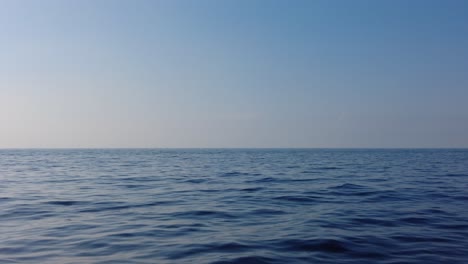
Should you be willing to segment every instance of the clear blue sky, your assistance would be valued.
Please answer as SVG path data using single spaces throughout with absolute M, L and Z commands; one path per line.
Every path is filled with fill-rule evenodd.
M 95 0 L 68 1 L 58 0 L 2 0 L 0 4 L 0 148 L 57 147 L 468 147 L 468 1 L 444 0 L 383 1 L 335 0 L 316 1 L 232 0 L 139 1 Z

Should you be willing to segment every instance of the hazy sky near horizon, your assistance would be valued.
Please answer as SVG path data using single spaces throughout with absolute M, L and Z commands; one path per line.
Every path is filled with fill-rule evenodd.
M 1 0 L 0 5 L 0 148 L 59 147 L 468 147 L 468 1 L 449 0 L 379 1 L 331 1 L 185 0 L 146 1 L 90 0 L 72 1 L 30 0 Z

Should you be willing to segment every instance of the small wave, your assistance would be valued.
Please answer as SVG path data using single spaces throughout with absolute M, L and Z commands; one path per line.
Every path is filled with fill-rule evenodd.
M 258 183 L 271 182 L 276 181 L 276 179 L 272 177 L 264 177 L 266 178 L 259 179 L 248 181 L 246 182 L 253 183 Z
M 362 189 L 367 188 L 366 186 L 354 184 L 348 183 L 344 183 L 346 184 L 343 184 L 331 187 L 328 189 Z
M 254 192 L 259 191 L 265 189 L 262 187 L 254 187 L 252 188 L 248 188 L 240 189 L 240 191 L 250 192 Z
M 336 191 L 328 192 L 327 195 L 338 196 L 358 196 L 362 197 L 379 195 L 381 193 L 377 191 L 359 191 L 349 190 L 347 191 Z
M 229 260 L 225 260 L 213 262 L 210 264 L 266 264 L 281 263 L 283 262 L 272 258 L 260 256 L 245 256 L 247 257 L 242 257 L 236 258 Z
M 404 201 L 408 199 L 404 197 L 402 197 L 404 196 L 393 191 L 381 191 L 379 192 L 375 192 L 375 195 L 365 198 L 367 199 L 362 202 L 373 203 L 389 202 L 393 202 Z
M 247 173 L 246 173 L 235 171 L 231 171 L 233 172 L 227 172 L 222 174 L 221 176 L 229 177 L 234 176 L 250 175 Z
M 350 219 L 353 223 L 361 225 L 370 225 L 381 226 L 390 227 L 397 226 L 397 225 L 394 221 L 386 220 L 371 218 L 354 218 Z
M 194 211 L 189 211 L 173 213 L 172 212 L 171 216 L 176 217 L 181 217 L 193 219 L 194 218 L 203 218 L 207 217 L 212 218 L 234 218 L 236 217 L 232 214 L 225 212 L 220 211 L 200 210 L 192 210 Z
M 330 166 L 327 166 L 323 167 L 318 167 L 313 169 L 322 170 L 339 170 L 343 168 L 340 167 Z
M 199 192 L 206 193 L 217 193 L 221 192 L 230 191 L 234 189 L 223 189 L 225 190 L 221 189 L 202 189 L 198 190 Z
M 423 213 L 434 214 L 441 214 L 446 215 L 447 213 L 446 211 L 441 209 L 436 208 L 433 208 L 425 210 L 424 209 Z
M 430 219 L 426 218 L 418 217 L 406 217 L 396 220 L 398 221 L 411 224 L 427 224 L 431 222 Z
M 325 194 L 335 196 L 359 196 L 364 197 L 369 196 L 371 200 L 366 200 L 369 202 L 376 202 L 384 200 L 387 201 L 391 200 L 394 196 L 398 200 L 402 198 L 395 196 L 395 192 L 391 190 L 382 190 L 372 189 L 366 186 L 354 184 L 346 183 L 340 185 L 329 187 L 328 190 L 332 190 L 325 193 Z
M 81 210 L 79 211 L 85 213 L 99 212 L 117 210 L 122 210 L 135 208 L 148 207 L 166 205 L 174 204 L 176 202 L 172 201 L 158 201 L 156 202 L 149 203 L 143 204 L 129 204 L 112 206 L 102 207 L 101 208 L 102 204 L 98 203 L 97 203 L 93 205 L 95 207 Z M 105 203 L 103 204 L 107 204 L 109 203 Z
M 132 232 L 121 232 L 123 233 L 119 233 L 111 235 L 110 237 L 120 237 L 127 238 L 139 236 L 138 233 Z
M 285 214 L 286 212 L 281 210 L 267 209 L 258 209 L 250 212 L 249 214 L 256 215 L 276 215 Z
M 206 225 L 204 224 L 198 223 L 194 223 L 192 224 L 175 224 L 163 225 L 159 225 L 160 228 L 175 229 L 191 227 L 206 227 Z
M 80 212 L 85 213 L 89 213 L 100 212 L 116 210 L 120 210 L 132 208 L 132 206 L 128 205 L 124 205 L 120 206 L 105 207 L 99 208 L 93 208 L 80 210 Z
M 419 242 L 432 243 L 439 243 L 450 242 L 453 240 L 440 237 L 432 237 L 418 236 L 398 235 L 394 235 L 396 236 L 392 236 L 389 238 L 396 240 L 401 243 L 401 242 L 408 243 L 415 243 Z
M 280 242 L 278 246 L 284 249 L 295 251 L 308 251 L 313 252 L 315 251 L 333 253 L 343 253 L 349 251 L 348 247 L 347 247 L 345 242 L 334 239 L 324 239 L 304 240 L 297 239 L 293 240 L 287 240 Z
M 463 231 L 467 231 L 468 229 L 468 224 L 435 224 L 434 227 L 441 229 L 454 230 Z
M 305 170 L 300 172 L 302 174 L 317 174 L 321 172 L 310 170 Z
M 468 196 L 453 196 L 452 198 L 453 200 L 468 201 Z
M 320 199 L 320 197 L 314 196 L 279 196 L 272 199 L 278 200 L 281 200 L 293 202 L 317 202 L 317 199 Z
M 352 252 L 351 255 L 355 257 L 369 259 L 375 259 L 373 260 L 379 259 L 388 258 L 388 254 L 382 253 L 383 252 L 367 251 L 358 251 L 356 252 Z
M 284 182 L 308 182 L 320 180 L 316 178 L 303 178 L 301 179 L 292 179 L 284 180 Z
M 69 201 L 50 201 L 45 203 L 48 204 L 55 205 L 70 206 L 80 204 L 84 204 L 87 202 L 79 201 L 75 201 L 71 200 Z
M 236 253 L 248 250 L 250 247 L 246 245 L 238 243 L 231 242 L 229 243 L 221 243 L 199 244 L 193 244 L 189 246 L 187 250 L 179 250 L 170 256 L 171 259 L 176 259 L 188 257 L 195 255 L 206 253 L 221 252 L 232 252 L 230 253 L 236 252 Z
M 144 189 L 151 188 L 145 185 L 133 184 L 125 184 L 123 185 L 117 185 L 117 186 L 126 188 L 131 189 Z
M 196 184 L 206 182 L 206 179 L 188 179 L 190 180 L 186 180 L 183 182 L 190 183 L 194 183 Z
M 452 177 L 463 177 L 468 176 L 468 174 L 458 173 L 449 173 L 445 174 L 445 176 Z
M 131 177 L 121 178 L 118 180 L 125 181 L 144 182 L 148 182 L 159 181 L 158 177 L 143 177 L 140 176 L 136 177 Z

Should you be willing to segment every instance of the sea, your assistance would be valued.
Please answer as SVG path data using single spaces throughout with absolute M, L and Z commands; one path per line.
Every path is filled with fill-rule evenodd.
M 464 149 L 16 149 L 2 149 L 0 153 L 0 263 L 214 263 L 218 264 L 281 263 L 425 263 L 468 263 L 468 150 Z

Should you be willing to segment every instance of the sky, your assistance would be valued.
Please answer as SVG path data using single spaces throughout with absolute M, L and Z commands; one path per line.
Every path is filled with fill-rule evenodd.
M 111 0 L 0 0 L 0 148 L 221 148 L 225 147 L 396 148 L 468 147 L 468 1 L 446 0 L 381 0 L 327 0 L 323 1 L 297 0 L 150 0 L 127 1 Z

